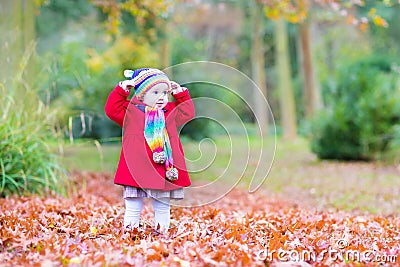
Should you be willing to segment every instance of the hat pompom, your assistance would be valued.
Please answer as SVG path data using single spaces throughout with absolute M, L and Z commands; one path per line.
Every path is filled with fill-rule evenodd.
M 134 71 L 132 70 L 126 69 L 128 70 L 124 70 L 124 75 L 127 79 L 128 78 L 132 79 L 132 77 L 134 73 Z

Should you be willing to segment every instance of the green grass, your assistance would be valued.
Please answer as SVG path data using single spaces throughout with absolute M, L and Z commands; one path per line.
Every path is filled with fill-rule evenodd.
M 66 169 L 70 171 L 75 170 L 87 171 L 106 172 L 115 172 L 118 162 L 120 154 L 121 148 L 121 143 L 104 144 L 100 144 L 92 140 L 77 140 L 72 144 L 63 144 L 61 154 L 61 162 Z M 56 144 L 53 144 L 53 151 L 60 150 Z
M 278 139 L 274 161 L 270 172 L 257 194 L 275 194 L 287 200 L 306 205 L 319 209 L 332 208 L 344 210 L 377 213 L 390 213 L 400 209 L 396 188 L 400 188 L 400 181 L 396 172 L 396 167 L 378 162 L 354 162 L 322 161 L 318 159 L 310 152 L 307 140 L 301 138 L 288 142 Z M 214 181 L 223 174 L 229 163 L 229 167 L 221 181 L 236 182 L 243 172 L 243 166 L 246 166 L 240 185 L 247 188 L 251 180 L 257 161 L 257 149 L 250 151 L 249 164 L 246 164 L 248 150 L 246 139 L 236 136 L 232 136 L 233 145 L 232 150 L 236 155 L 231 155 L 230 140 L 222 137 L 214 138 L 212 142 L 206 140 L 201 143 L 196 143 L 185 139 L 182 141 L 189 170 L 197 170 L 209 165 L 211 166 L 201 171 L 195 171 L 190 174 L 193 181 Z M 114 172 L 118 162 L 121 145 L 117 144 L 96 146 L 93 141 L 87 141 L 72 145 L 65 145 L 64 151 L 65 155 L 63 161 L 68 169 Z M 272 158 L 274 143 L 274 138 L 270 137 L 264 140 L 266 150 Z M 259 145 L 257 138 L 253 136 L 248 140 L 253 149 Z M 216 152 L 215 160 L 212 159 Z M 265 164 L 263 169 L 267 169 Z
M 382 162 L 355 162 L 323 161 L 316 158 L 309 150 L 308 142 L 302 138 L 289 143 L 278 141 L 276 157 L 271 172 L 263 186 L 266 190 L 285 196 L 288 200 L 292 200 L 297 203 L 303 203 L 315 208 L 335 208 L 350 211 L 356 211 L 376 213 L 392 213 L 400 210 L 400 203 L 397 196 L 400 185 L 399 172 L 396 166 L 386 164 Z

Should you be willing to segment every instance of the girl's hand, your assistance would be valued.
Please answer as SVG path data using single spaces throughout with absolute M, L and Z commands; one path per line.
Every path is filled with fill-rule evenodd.
M 174 94 L 172 95 L 177 94 L 186 90 L 187 90 L 186 88 L 182 88 L 179 84 L 173 81 L 170 81 L 171 89 L 171 93 Z
M 120 80 L 119 85 L 124 91 L 129 92 L 130 92 L 131 88 L 134 87 L 134 82 L 131 80 L 123 80 L 125 81 L 121 81 Z

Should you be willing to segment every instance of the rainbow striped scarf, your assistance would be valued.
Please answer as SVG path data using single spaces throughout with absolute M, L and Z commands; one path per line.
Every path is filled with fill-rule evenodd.
M 177 169 L 173 167 L 173 163 L 172 150 L 168 134 L 166 128 L 164 112 L 162 109 L 153 108 L 145 105 L 145 118 L 144 135 L 147 143 L 153 153 L 153 161 L 160 164 L 165 164 L 166 172 L 166 180 L 173 181 L 178 179 L 178 173 Z

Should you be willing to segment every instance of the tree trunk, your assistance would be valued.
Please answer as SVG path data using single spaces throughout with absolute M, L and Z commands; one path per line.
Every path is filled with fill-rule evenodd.
M 162 29 L 162 35 L 160 41 L 160 53 L 161 69 L 165 68 L 170 67 L 171 63 L 171 54 L 169 33 L 169 21 L 170 20 L 166 19 L 163 24 Z
M 34 76 L 32 72 L 34 68 L 24 64 L 23 57 L 25 52 L 31 45 L 35 37 L 35 17 L 33 0 L 2 0 L 0 7 L 0 30 L 1 34 L 0 41 L 1 46 L 0 49 L 0 83 L 4 84 L 7 89 L 11 84 L 12 80 L 16 77 L 18 73 L 24 73 L 26 77 Z
M 284 139 L 294 139 L 297 135 L 296 114 L 294 96 L 292 87 L 290 66 L 289 59 L 287 28 L 286 22 L 283 18 L 276 21 L 275 30 L 276 52 L 276 59 L 278 70 L 279 91 L 280 99 L 281 120 Z
M 255 111 L 258 122 L 260 127 L 263 131 L 267 132 L 268 128 L 268 108 L 266 100 L 267 95 L 267 91 L 265 69 L 265 63 L 263 45 L 262 23 L 263 13 L 263 7 L 255 1 L 252 4 L 252 46 L 251 55 L 252 77 L 254 81 L 265 98 L 266 99 L 260 98 L 258 94 L 254 94 Z
M 305 110 L 305 115 L 307 120 L 310 121 L 317 112 L 322 106 L 321 100 L 321 96 L 319 88 L 317 85 L 316 79 L 314 71 L 310 40 L 310 25 L 308 21 L 306 21 L 300 24 L 300 43 L 301 67 L 303 78 L 303 90 Z
M 21 24 L 22 20 L 22 1 L 14 0 L 6 0 L 1 2 L 0 9 L 0 24 L 1 36 L 0 34 L 1 46 L 0 67 L 1 83 L 5 84 L 6 87 L 9 87 L 10 79 L 14 74 L 18 68 L 18 61 L 22 58 L 23 46 L 21 30 L 22 26 Z

